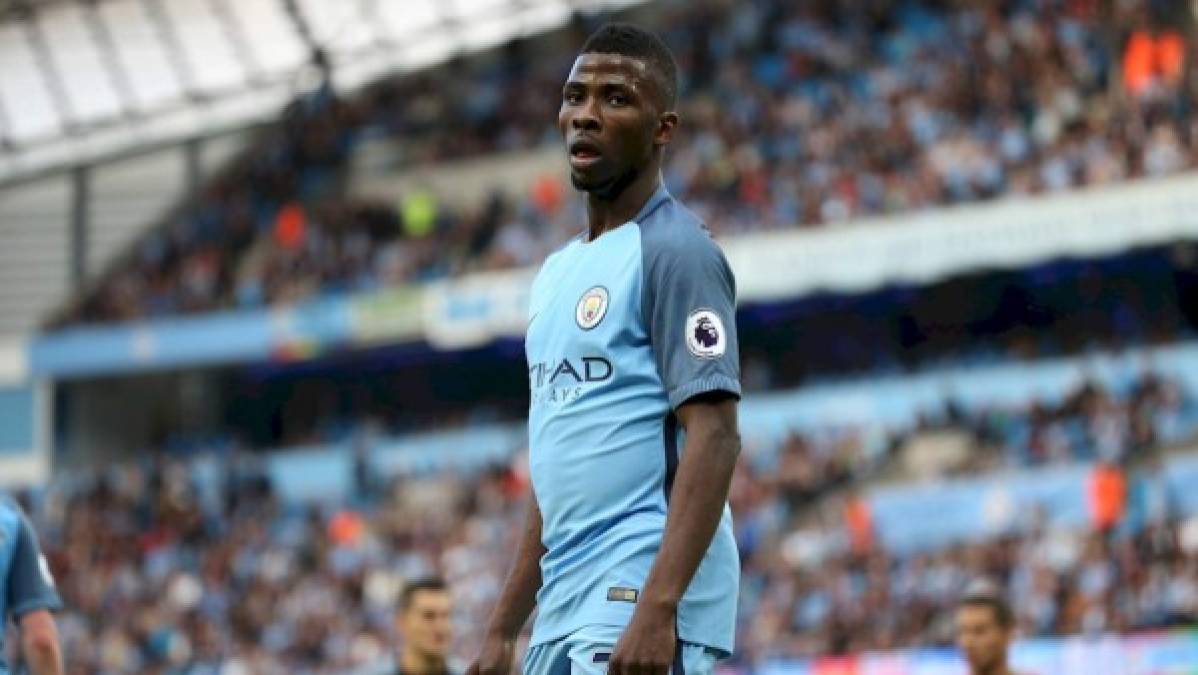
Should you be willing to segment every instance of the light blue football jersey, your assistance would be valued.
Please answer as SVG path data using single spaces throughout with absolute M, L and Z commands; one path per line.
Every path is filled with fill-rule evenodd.
M 631 221 L 589 242 L 581 235 L 546 260 L 533 284 L 526 344 L 530 384 L 530 468 L 534 494 L 543 517 L 542 581 L 532 639 L 534 645 L 558 639 L 589 625 L 627 625 L 663 538 L 671 484 L 685 439 L 672 410 L 697 395 L 718 390 L 740 396 L 738 352 L 734 310 L 735 283 L 728 264 L 701 221 L 661 187 Z M 740 566 L 727 505 L 716 534 L 678 609 L 678 639 L 732 653 Z
M 0 675 L 7 675 L 9 670 L 4 658 L 4 628 L 10 617 L 16 622 L 26 613 L 39 609 L 59 609 L 61 603 L 45 560 L 40 551 L 34 531 L 17 505 L 0 494 Z

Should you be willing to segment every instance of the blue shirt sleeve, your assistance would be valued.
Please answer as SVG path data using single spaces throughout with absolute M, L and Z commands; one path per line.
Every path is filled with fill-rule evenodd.
M 739 354 L 735 320 L 735 280 L 723 254 L 705 230 L 682 223 L 671 229 L 675 236 L 648 237 L 644 240 L 646 267 L 644 298 L 647 323 L 659 374 L 667 391 L 670 407 L 676 408 L 695 396 L 721 390 L 739 398 L 741 394 L 739 379 Z
M 7 581 L 7 605 L 11 615 L 15 620 L 27 613 L 41 609 L 57 610 L 63 605 L 55 588 L 54 581 L 37 541 L 36 535 L 27 519 L 22 515 L 17 531 L 13 557 Z

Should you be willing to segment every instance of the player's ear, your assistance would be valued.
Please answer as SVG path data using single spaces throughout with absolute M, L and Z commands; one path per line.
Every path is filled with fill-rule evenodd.
M 657 125 L 654 136 L 654 144 L 658 146 L 664 146 L 671 142 L 674 133 L 679 123 L 679 117 L 677 113 L 672 111 L 659 114 Z

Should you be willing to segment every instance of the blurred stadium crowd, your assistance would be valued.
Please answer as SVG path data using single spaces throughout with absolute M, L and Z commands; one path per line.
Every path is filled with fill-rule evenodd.
M 949 612 L 968 581 L 984 576 L 998 581 L 1017 608 L 1021 633 L 1028 636 L 1155 627 L 1198 621 L 1198 518 L 1184 519 L 1171 509 L 1169 495 L 1146 494 L 1139 488 L 1161 449 L 1193 439 L 1198 431 L 1198 401 L 1175 381 L 1147 374 L 1121 394 L 1087 383 L 1058 406 L 1028 400 L 1023 406 L 930 412 L 914 426 L 871 437 L 860 428 L 793 433 L 779 444 L 745 449 L 730 495 L 743 563 L 739 665 L 768 659 L 950 642 Z M 256 457 L 227 453 L 216 488 L 201 486 L 185 463 L 163 460 L 62 477 L 30 506 L 68 608 L 59 618 L 72 673 L 133 674 L 346 673 L 387 661 L 394 645 L 391 617 L 403 581 L 434 571 L 447 576 L 456 601 L 456 655 L 467 659 L 499 589 L 519 530 L 528 486 L 522 453 L 480 475 L 446 473 L 379 484 L 369 464 L 359 464 L 351 500 L 306 507 L 280 499 Z M 956 469 L 970 474 L 997 466 L 1064 465 L 1102 456 L 1103 479 L 1117 483 L 1110 504 L 1096 508 L 1089 528 L 1060 529 L 1036 514 L 1025 514 L 1002 536 L 912 552 L 888 552 L 875 535 L 867 508 L 855 496 L 872 480 L 894 473 L 900 448 L 923 433 L 953 428 L 969 436 L 975 461 Z
M 669 151 L 665 183 L 721 235 L 791 227 L 831 227 L 850 219 L 1171 174 L 1198 167 L 1197 79 L 1185 77 L 1185 39 L 1167 4 L 1148 0 L 1009 0 L 981 4 L 953 0 L 659 1 L 651 11 L 681 62 L 684 131 Z M 743 566 L 737 666 L 793 657 L 950 643 L 949 612 L 968 581 L 987 576 L 1012 600 L 1022 636 L 1125 631 L 1198 622 L 1198 517 L 1184 516 L 1154 478 L 1163 454 L 1198 439 L 1198 384 L 1159 371 L 1118 389 L 1087 382 L 1062 399 L 976 407 L 950 403 L 899 429 L 862 418 L 857 426 L 807 430 L 745 448 L 730 494 Z M 456 603 L 456 657 L 469 658 L 509 563 L 528 488 L 523 452 L 479 475 L 449 472 L 380 482 L 365 455 L 357 460 L 352 497 L 316 505 L 288 502 L 264 468 L 264 458 L 221 441 L 218 477 L 205 484 L 170 448 L 139 464 L 61 475 L 42 493 L 25 495 L 67 605 L 59 620 L 71 673 L 188 675 L 371 673 L 393 653 L 392 615 L 403 581 L 436 571 L 449 579 Z M 247 308 L 535 263 L 585 222 L 569 186 L 545 174 L 519 199 L 496 193 L 479 207 L 415 186 L 393 203 L 353 196 L 355 156 L 370 144 L 387 144 L 400 171 L 555 146 L 559 86 L 572 57 L 565 40 L 556 54 L 515 42 L 486 59 L 461 58 L 434 71 L 405 75 L 344 96 L 329 81 L 297 100 L 226 169 L 155 228 L 54 323 L 60 326 Z M 1041 268 L 953 280 L 905 299 L 911 315 L 896 329 L 863 309 L 873 300 L 822 298 L 743 353 L 746 391 L 775 390 L 824 372 L 885 371 L 916 357 L 956 357 L 1000 343 L 999 358 L 1178 340 L 1187 324 L 1184 298 L 1171 295 L 1195 250 L 1179 244 L 1106 261 L 1057 260 Z M 888 550 L 862 495 L 880 481 L 911 482 L 910 449 L 946 437 L 960 452 L 935 467 L 934 477 L 977 476 L 1003 470 L 1093 465 L 1089 526 L 1062 528 L 1042 513 L 1021 513 L 1000 535 L 910 551 Z M 276 442 L 337 443 L 369 426 L 318 381 L 245 390 L 230 408 L 258 407 Z M 454 409 L 456 425 L 423 410 L 404 409 L 401 398 L 377 398 L 387 432 L 460 425 L 517 414 Z M 266 406 L 268 397 L 303 401 L 302 413 Z M 304 417 L 299 433 L 287 434 L 276 417 Z M 408 380 L 401 394 L 437 398 Z M 355 401 L 381 396 L 372 378 Z
M 1168 3 L 1016 0 L 991 3 L 859 2 L 664 2 L 659 27 L 678 55 L 686 83 L 680 106 L 686 129 L 671 149 L 665 181 L 720 234 L 771 228 L 834 224 L 852 218 L 1004 196 L 1041 193 L 1175 172 L 1198 165 L 1193 86 L 1185 84 L 1183 34 L 1169 22 Z M 497 195 L 484 206 L 465 208 L 425 189 L 412 189 L 396 205 L 346 196 L 350 160 L 364 140 L 389 138 L 407 167 L 554 144 L 559 85 L 572 54 L 528 53 L 515 44 L 487 62 L 460 61 L 442 71 L 403 77 L 343 98 L 326 84 L 293 104 L 281 122 L 262 132 L 244 156 L 152 232 L 89 294 L 56 320 L 58 324 L 111 321 L 290 301 L 316 293 L 363 289 L 534 262 L 578 230 L 579 207 L 556 178 L 546 175 L 519 201 Z

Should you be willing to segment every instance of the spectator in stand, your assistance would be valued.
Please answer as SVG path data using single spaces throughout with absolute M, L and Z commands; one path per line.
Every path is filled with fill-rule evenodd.
M 408 583 L 401 594 L 395 618 L 395 626 L 401 639 L 401 647 L 396 656 L 395 662 L 376 671 L 377 675 L 448 675 L 452 672 L 448 663 L 452 635 L 451 624 L 452 605 L 449 591 L 444 581 L 435 577 L 428 577 Z
M 958 646 L 968 663 L 971 675 L 1016 675 L 1008 665 L 1008 651 L 1014 636 L 1014 619 L 1012 610 L 997 590 L 987 587 L 971 588 L 958 603 L 955 618 Z
M 1106 463 L 1099 463 L 1092 471 L 1089 481 L 1089 508 L 1093 526 L 1096 531 L 1106 533 L 1112 531 L 1122 520 L 1126 512 L 1127 490 L 1126 479 L 1123 470 L 1118 466 Z

